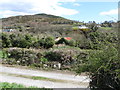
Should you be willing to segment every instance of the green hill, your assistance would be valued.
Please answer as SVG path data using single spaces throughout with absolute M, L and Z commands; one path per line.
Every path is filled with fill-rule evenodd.
M 3 26 L 2 24 L 3 29 L 16 29 L 18 31 L 23 32 L 27 32 L 38 33 L 36 34 L 40 33 L 44 33 L 48 32 L 51 33 L 56 32 L 60 34 L 60 33 L 65 32 L 67 31 L 67 33 L 69 29 L 70 30 L 74 23 L 79 23 L 79 22 L 63 18 L 63 17 L 52 15 L 50 15 L 42 13 L 42 14 L 29 15 L 19 16 L 15 16 L 6 18 L 2 18 L 2 22 Z

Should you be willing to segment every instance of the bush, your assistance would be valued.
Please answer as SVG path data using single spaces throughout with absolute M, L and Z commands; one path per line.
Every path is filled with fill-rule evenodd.
M 54 39 L 51 37 L 46 37 L 48 38 L 43 38 L 38 41 L 38 44 L 42 47 L 48 49 L 48 48 L 52 48 L 55 43 Z
M 69 40 L 67 45 L 72 46 L 76 46 L 76 42 L 74 40 L 70 40 L 70 42 Z
M 50 61 L 56 61 L 62 64 L 63 65 L 68 65 L 72 64 L 75 60 L 74 56 L 72 51 L 68 51 L 58 50 L 55 50 L 51 51 L 45 53 L 45 58 L 46 58 Z
M 81 63 L 78 68 L 76 72 L 78 73 L 85 72 L 89 72 L 90 77 L 91 81 L 90 82 L 90 86 L 91 90 L 104 90 L 104 88 L 115 90 L 118 90 L 120 87 L 120 61 L 118 59 L 118 52 L 116 48 L 110 45 L 111 46 L 108 46 L 102 50 L 101 50 L 94 52 L 90 52 L 88 57 L 86 59 L 85 57 L 85 62 Z
M 45 37 L 45 42 L 44 46 L 45 48 L 49 48 L 53 47 L 53 46 L 55 43 L 54 39 L 51 37 L 47 37 L 46 39 Z
M 39 37 L 33 37 L 29 34 L 25 34 L 23 35 L 19 34 L 15 35 L 16 34 L 11 34 L 9 35 L 8 33 L 8 35 L 4 33 L 1 34 L 2 39 L 1 43 L 2 41 L 2 47 L 8 48 L 11 47 L 15 47 L 26 48 L 35 47 L 33 48 L 38 48 L 42 47 L 48 49 L 48 48 L 52 48 L 55 43 L 54 38 L 52 37 L 43 38 L 39 40 L 36 39 Z
M 42 57 L 41 59 L 40 57 L 40 61 L 43 62 L 43 63 L 48 61 L 47 58 Z
M 9 47 L 16 47 L 25 48 L 29 48 L 32 44 L 33 43 L 32 36 L 31 36 L 28 34 L 23 35 L 17 34 L 18 35 L 14 34 L 9 34 L 11 35 L 3 33 L 1 34 L 2 36 L 2 47 L 8 48 Z
M 8 58 L 7 61 L 9 65 L 9 61 L 10 62 L 14 61 L 13 65 L 14 64 L 27 65 L 31 65 L 33 63 L 40 63 L 40 60 L 38 60 L 42 57 L 41 56 L 37 54 L 41 54 L 39 53 L 31 50 L 25 49 L 16 48 L 14 49 L 10 49 L 6 50 Z
M 89 41 L 90 40 L 84 39 L 80 41 L 77 41 L 77 46 L 82 49 L 91 49 L 91 42 Z
M 7 34 L 3 33 L 2 34 L 2 38 L 1 36 L 2 40 L 2 47 L 8 48 L 9 47 L 11 43 L 10 44 L 9 36 Z

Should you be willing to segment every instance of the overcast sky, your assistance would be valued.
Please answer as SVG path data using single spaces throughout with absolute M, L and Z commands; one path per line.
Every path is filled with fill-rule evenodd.
M 13 16 L 22 15 L 31 15 L 35 14 L 42 13 L 50 14 L 60 16 L 73 20 L 83 21 L 87 22 L 90 21 L 94 21 L 101 22 L 107 20 L 117 20 L 118 18 L 118 1 L 120 0 L 0 0 L 0 18 Z

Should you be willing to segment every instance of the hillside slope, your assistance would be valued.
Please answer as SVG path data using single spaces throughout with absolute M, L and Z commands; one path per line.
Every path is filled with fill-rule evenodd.
M 26 32 L 26 31 L 34 33 L 38 33 L 51 32 L 49 33 L 53 32 L 57 32 L 56 31 L 61 33 L 61 32 L 65 30 L 69 30 L 74 23 L 79 23 L 76 21 L 69 20 L 59 16 L 50 15 L 46 14 L 34 14 L 36 15 L 31 15 L 19 16 L 15 16 L 6 18 L 2 18 L 3 28 L 4 29 L 15 29 L 21 32 Z

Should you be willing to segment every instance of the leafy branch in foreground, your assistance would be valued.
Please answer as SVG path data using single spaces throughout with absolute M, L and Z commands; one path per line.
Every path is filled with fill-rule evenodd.
M 94 52 L 90 52 L 89 56 L 86 59 L 85 57 L 85 61 L 81 64 L 79 66 L 77 70 L 75 71 L 78 73 L 85 72 L 89 72 L 90 80 L 91 78 L 90 85 L 91 90 L 104 90 L 104 88 L 115 90 L 119 90 L 120 88 L 120 62 L 118 58 L 118 51 L 115 47 L 111 46 L 107 46 L 105 49 L 98 51 Z

